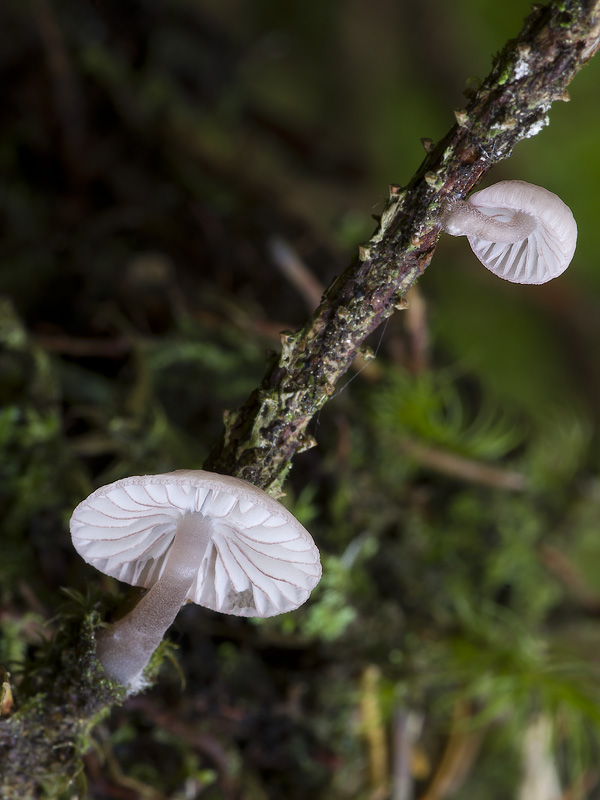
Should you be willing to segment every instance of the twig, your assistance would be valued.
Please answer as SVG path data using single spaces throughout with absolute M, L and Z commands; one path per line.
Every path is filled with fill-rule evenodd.
M 298 291 L 303 298 L 309 312 L 313 312 L 319 305 L 325 288 L 309 269 L 293 248 L 282 238 L 275 236 L 270 239 L 267 244 L 269 253 L 274 263 L 286 278 Z
M 407 291 L 430 263 L 440 234 L 439 217 L 445 200 L 466 195 L 498 162 L 508 157 L 517 143 L 538 133 L 548 122 L 548 109 L 556 99 L 567 99 L 566 86 L 600 46 L 600 0 L 558 0 L 546 7 L 535 6 L 517 39 L 510 41 L 496 58 L 493 69 L 466 107 L 456 112 L 457 123 L 437 146 L 430 144 L 426 158 L 406 188 L 391 185 L 389 201 L 382 214 L 380 226 L 367 245 L 360 248 L 358 258 L 327 290 L 320 306 L 300 331 L 284 338 L 281 355 L 270 362 L 262 384 L 239 410 L 227 416 L 224 434 L 205 464 L 206 468 L 242 477 L 278 496 L 295 455 L 315 443 L 306 431 L 311 420 L 333 394 L 337 382 L 358 354 L 365 338 L 402 305 Z
M 511 491 L 524 491 L 529 483 L 526 475 L 512 470 L 506 470 L 452 453 L 448 451 L 412 440 L 404 439 L 399 446 L 405 453 L 419 463 L 437 471 L 458 479 L 478 484 Z
M 55 18 L 51 4 L 46 0 L 31 0 L 32 11 L 44 49 L 52 83 L 54 100 L 63 139 L 63 153 L 66 164 L 72 172 L 75 179 L 80 177 L 82 147 L 84 137 L 83 128 L 83 98 L 77 78 L 72 68 L 70 59 L 60 27 Z
M 406 311 L 406 328 L 409 335 L 410 350 L 409 355 L 409 368 L 414 375 L 424 372 L 429 367 L 429 330 L 427 322 L 426 303 L 417 285 L 413 285 L 410 289 Z
M 393 755 L 392 786 L 391 800 L 412 800 L 414 793 L 414 783 L 417 776 L 415 768 L 415 743 L 422 727 L 423 717 L 413 712 L 398 709 L 394 716 L 392 744 Z
M 583 577 L 566 555 L 557 548 L 550 545 L 542 545 L 539 552 L 541 562 L 563 585 L 587 612 L 596 615 L 600 614 L 600 598 L 586 583 Z
M 389 767 L 388 748 L 380 704 L 380 670 L 374 665 L 368 665 L 361 676 L 360 701 L 362 725 L 361 729 L 367 744 L 368 750 L 370 800 L 388 795 Z
M 484 736 L 484 730 L 469 728 L 470 711 L 464 704 L 458 703 L 455 709 L 451 728 L 446 746 L 437 769 L 429 785 L 419 800 L 442 800 L 456 791 L 461 786 L 471 769 L 479 752 Z
M 552 747 L 553 725 L 550 717 L 539 714 L 531 719 L 524 733 L 521 744 L 521 752 L 523 764 L 522 775 L 517 794 L 518 800 L 561 800 L 563 793 Z
M 314 311 L 319 305 L 325 290 L 323 285 L 318 281 L 291 246 L 280 237 L 273 237 L 269 243 L 269 251 L 274 262 L 283 274 L 302 296 L 309 311 Z M 372 355 L 366 352 L 358 355 L 352 362 L 353 369 L 363 377 L 372 380 L 380 377 L 380 372 L 372 362 Z
M 167 800 L 164 794 L 160 792 L 153 787 L 141 781 L 125 775 L 112 748 L 108 731 L 103 731 L 103 735 L 100 744 L 100 748 L 107 770 L 108 774 L 113 782 L 127 791 L 127 797 L 130 793 L 134 793 L 133 796 L 144 800 Z
M 13 711 L 14 702 L 10 680 L 10 674 L 4 669 L 0 667 L 0 716 L 8 716 Z
M 599 778 L 597 770 L 589 770 L 582 775 L 569 787 L 562 794 L 561 800 L 586 800 L 592 791 L 597 786 Z
M 75 337 L 63 335 L 53 335 L 41 334 L 36 337 L 36 342 L 44 351 L 85 358 L 112 358 L 119 359 L 129 354 L 132 349 L 132 342 L 126 338 L 122 337 L 110 339 L 106 338 L 100 339 Z

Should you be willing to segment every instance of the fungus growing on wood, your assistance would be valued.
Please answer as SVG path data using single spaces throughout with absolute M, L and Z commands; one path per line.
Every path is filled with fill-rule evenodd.
M 557 195 L 541 187 L 520 180 L 499 182 L 474 194 L 466 201 L 457 200 L 449 203 L 442 216 L 442 228 L 452 236 L 466 235 L 473 252 L 485 267 L 503 279 L 516 283 L 542 284 L 558 276 L 567 268 L 573 257 L 577 238 L 577 227 L 572 212 Z
M 73 544 L 82 557 L 102 572 L 133 585 L 150 589 L 133 610 L 98 635 L 97 657 L 110 677 L 133 691 L 144 686 L 142 672 L 182 605 L 188 600 L 220 612 L 242 616 L 270 617 L 296 608 L 305 602 L 321 576 L 319 553 L 311 536 L 285 507 L 258 488 L 242 480 L 199 470 L 181 470 L 170 473 L 126 478 L 98 489 L 74 509 L 70 524 Z

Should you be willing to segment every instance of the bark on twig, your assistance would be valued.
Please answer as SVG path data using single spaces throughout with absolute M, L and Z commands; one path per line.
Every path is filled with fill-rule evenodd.
M 204 465 L 207 469 L 242 477 L 278 496 L 295 455 L 315 443 L 307 431 L 309 423 L 334 392 L 335 386 L 359 352 L 364 341 L 396 308 L 401 308 L 407 291 L 429 265 L 440 233 L 439 218 L 444 201 L 466 195 L 498 162 L 510 156 L 517 143 L 538 133 L 548 122 L 548 111 L 554 100 L 567 100 L 566 86 L 600 46 L 600 0 L 557 0 L 547 7 L 535 6 L 517 39 L 509 41 L 494 61 L 493 70 L 463 109 L 455 112 L 457 122 L 439 144 L 427 143 L 428 154 L 407 187 L 390 186 L 390 196 L 377 230 L 366 246 L 360 248 L 358 258 L 328 288 L 318 309 L 298 332 L 282 334 L 282 353 L 272 359 L 261 385 L 240 409 L 226 417 L 224 434 Z

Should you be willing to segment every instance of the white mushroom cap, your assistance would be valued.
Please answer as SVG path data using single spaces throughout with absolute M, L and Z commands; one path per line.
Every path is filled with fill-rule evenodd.
M 73 545 L 85 560 L 106 574 L 136 586 L 151 587 L 157 582 L 163 572 L 178 523 L 184 515 L 197 513 L 211 520 L 212 536 L 186 599 L 216 611 L 243 616 L 267 617 L 291 610 L 305 602 L 322 575 L 319 554 L 311 536 L 283 505 L 253 485 L 235 478 L 198 470 L 181 470 L 170 473 L 126 478 L 96 490 L 74 510 L 71 521 Z
M 473 194 L 466 202 L 451 206 L 443 221 L 444 227 L 453 235 L 466 235 L 476 257 L 491 271 L 502 278 L 515 283 L 542 284 L 558 276 L 567 268 L 573 257 L 577 239 L 577 227 L 572 212 L 558 196 L 542 187 L 516 180 L 502 181 Z M 498 239 L 494 238 L 495 222 L 506 225 Z M 518 232 L 519 227 L 523 229 L 523 236 L 519 236 L 513 241 L 508 229 Z M 482 215 L 489 218 L 489 224 L 481 223 Z

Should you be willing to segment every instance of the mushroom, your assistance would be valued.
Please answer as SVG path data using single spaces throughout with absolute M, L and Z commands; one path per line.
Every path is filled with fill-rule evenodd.
M 442 227 L 449 234 L 455 236 L 466 235 L 473 252 L 486 268 L 502 278 L 515 283 L 542 284 L 560 275 L 571 262 L 576 247 L 577 227 L 572 212 L 557 195 L 541 187 L 520 180 L 499 182 L 474 194 L 466 201 L 457 200 L 448 204 L 442 216 Z
M 268 617 L 292 610 L 305 602 L 321 576 L 320 554 L 309 533 L 284 506 L 260 489 L 240 479 L 199 470 L 180 470 L 165 474 L 129 477 L 98 489 L 74 509 L 70 524 L 73 543 L 80 556 L 99 570 L 122 581 L 149 589 L 133 610 L 98 635 L 97 657 L 110 677 L 133 691 L 145 686 L 141 673 L 183 604 L 189 600 L 213 610 L 241 616 Z

